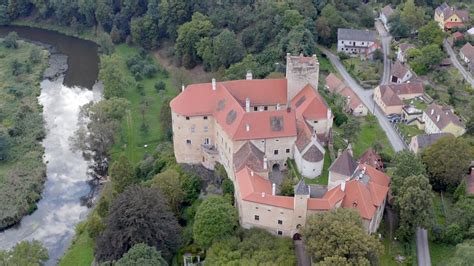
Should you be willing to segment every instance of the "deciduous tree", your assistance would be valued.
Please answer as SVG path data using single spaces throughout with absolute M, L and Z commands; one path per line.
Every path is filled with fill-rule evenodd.
M 4 251 L 0 250 L 0 265 L 15 265 L 38 266 L 43 265 L 49 258 L 47 249 L 38 241 L 34 240 L 30 242 L 23 241 L 15 245 L 12 249 L 8 251 Z
M 161 251 L 164 258 L 169 259 L 179 246 L 179 236 L 180 227 L 175 217 L 167 205 L 166 200 L 158 189 L 144 188 L 137 186 L 133 186 L 128 188 L 114 200 L 111 207 L 106 229 L 97 240 L 95 254 L 97 260 L 101 262 L 106 261 L 117 260 L 125 253 L 136 244 L 140 243 L 144 243 Z
M 392 195 L 397 196 L 399 191 L 400 191 L 403 184 L 404 179 L 410 176 L 426 175 L 426 171 L 425 166 L 422 161 L 421 157 L 408 150 L 403 150 L 405 151 L 398 152 L 393 160 L 394 166 L 393 179 L 392 177 L 391 185 Z
M 359 263 L 369 264 L 369 262 L 375 263 L 382 251 L 382 247 L 379 241 L 373 236 L 367 234 L 363 228 L 359 214 L 353 210 L 340 208 L 332 211 L 320 213 L 310 216 L 303 230 L 303 235 L 306 241 L 308 251 L 317 263 L 326 260 L 326 265 L 332 261 L 346 261 L 353 265 L 359 265 Z
M 165 259 L 161 255 L 161 253 L 154 248 L 142 243 L 134 245 L 128 252 L 124 254 L 122 258 L 117 261 L 114 265 L 119 266 L 134 266 L 138 265 L 149 266 L 167 266 L 168 264 Z
M 233 234 L 237 226 L 237 211 L 226 198 L 218 196 L 210 196 L 202 202 L 197 211 L 193 228 L 193 237 L 196 243 L 205 248 L 209 247 L 214 241 L 230 236 Z
M 119 193 L 123 192 L 127 186 L 131 185 L 131 184 L 135 183 L 133 167 L 127 157 L 122 154 L 117 161 L 113 163 L 110 169 L 110 175 L 112 179 L 113 183 L 112 183 L 115 190 Z
M 440 45 L 442 45 L 443 39 L 444 41 L 445 34 L 440 28 L 438 23 L 436 21 L 432 20 L 427 24 L 419 29 L 418 37 L 421 42 L 425 45 L 435 44 Z

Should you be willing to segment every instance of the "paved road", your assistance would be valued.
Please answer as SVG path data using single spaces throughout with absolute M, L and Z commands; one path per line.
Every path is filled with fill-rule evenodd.
M 349 85 L 362 101 L 368 108 L 370 112 L 374 114 L 377 118 L 380 125 L 385 132 L 393 148 L 396 152 L 400 151 L 406 148 L 404 143 L 394 129 L 390 124 L 388 120 L 378 106 L 376 106 L 374 101 L 372 97 L 373 93 L 373 89 L 369 90 L 364 89 L 351 77 L 337 57 L 324 47 L 319 46 L 318 48 L 326 55 L 336 69 L 337 69 L 344 79 L 347 85 Z
M 416 232 L 416 241 L 417 249 L 418 265 L 421 266 L 431 266 L 431 260 L 430 256 L 428 243 L 427 239 L 428 239 L 427 235 L 427 231 L 426 229 L 418 228 Z
M 306 254 L 305 246 L 302 240 L 295 240 L 294 243 L 297 260 L 297 265 L 300 266 L 310 266 L 311 264 L 310 259 L 307 253 Z
M 461 73 L 464 77 L 465 80 L 471 84 L 471 88 L 472 86 L 474 89 L 474 80 L 472 76 L 462 65 L 459 61 L 455 53 L 449 44 L 445 38 L 443 45 L 451 60 L 453 64 Z
M 385 29 L 382 23 L 378 20 L 375 21 L 375 26 L 381 37 L 381 41 L 383 54 L 384 69 L 381 81 L 381 84 L 388 84 L 390 80 L 391 64 L 391 60 L 387 57 L 390 53 L 391 36 Z

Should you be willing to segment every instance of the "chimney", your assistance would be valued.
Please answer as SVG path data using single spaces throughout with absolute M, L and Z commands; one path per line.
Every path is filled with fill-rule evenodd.
M 252 80 L 253 78 L 253 76 L 251 70 L 248 70 L 246 76 L 246 80 Z
M 252 177 L 253 175 L 254 177 L 254 171 L 253 170 L 250 172 Z
M 345 187 L 346 183 L 344 180 L 341 184 L 341 190 L 344 191 L 345 191 Z
M 276 184 L 274 183 L 272 183 L 272 195 L 275 196 L 276 192 Z
M 350 142 L 347 147 L 347 149 L 350 155 L 353 156 L 352 144 L 351 146 Z
M 280 104 L 278 103 L 276 107 L 276 110 L 280 110 Z
M 262 192 L 261 195 L 261 197 L 265 197 L 265 192 Z
M 212 90 L 214 90 L 215 92 L 216 88 L 216 79 L 214 78 L 212 78 Z
M 267 170 L 267 158 L 268 157 L 264 156 L 263 163 L 263 169 L 266 170 Z
M 249 132 L 250 130 L 250 125 L 248 124 L 246 124 L 246 132 Z
M 431 109 L 431 115 L 435 114 L 434 113 L 434 109 Z
M 436 121 L 439 122 L 440 118 L 440 115 L 437 115 Z
M 185 87 L 183 83 L 182 85 L 182 91 L 186 90 L 185 89 Z
M 246 99 L 246 112 L 250 112 L 250 100 L 248 96 Z

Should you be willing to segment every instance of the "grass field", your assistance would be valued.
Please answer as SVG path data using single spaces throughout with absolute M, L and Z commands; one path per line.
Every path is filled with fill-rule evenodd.
M 87 230 L 76 233 L 75 239 L 71 247 L 65 254 L 61 259 L 58 264 L 60 266 L 69 266 L 73 265 L 82 266 L 82 265 L 86 266 L 91 265 L 93 259 L 93 255 L 95 244 L 94 240 L 88 234 Z
M 393 156 L 394 152 L 392 147 L 384 131 L 383 131 L 375 117 L 369 114 L 366 118 L 358 118 L 361 123 L 361 128 L 357 138 L 356 142 L 352 144 L 355 159 L 357 158 L 365 152 L 369 148 L 373 147 L 375 143 L 379 142 L 382 146 L 382 152 L 389 155 Z
M 448 212 L 451 207 L 453 203 L 450 195 L 444 194 L 442 198 L 440 193 L 434 193 L 433 204 L 433 213 L 435 217 L 437 223 L 441 225 L 445 225 L 446 221 L 446 212 Z M 430 250 L 430 254 L 432 262 L 432 265 L 443 265 L 443 261 L 453 256 L 455 251 L 455 246 L 444 243 L 437 243 L 430 240 L 429 246 Z
M 409 142 L 411 138 L 411 137 L 419 135 L 424 133 L 425 132 L 419 129 L 415 126 L 412 126 L 401 123 L 400 123 L 397 125 L 400 130 L 400 131 L 405 137 Z
M 159 118 L 159 114 L 165 97 L 174 97 L 179 91 L 172 87 L 170 79 L 161 73 L 155 77 L 150 79 L 145 79 L 139 82 L 144 85 L 144 95 L 141 95 L 137 89 L 133 88 L 128 88 L 125 93 L 124 97 L 131 102 L 130 107 L 117 138 L 116 143 L 111 152 L 112 160 L 118 158 L 119 155 L 123 153 L 135 164 L 142 159 L 144 154 L 153 152 L 155 145 L 164 139 L 163 132 L 165 131 L 160 127 Z M 126 67 L 125 62 L 129 57 L 135 56 L 139 53 L 136 48 L 123 44 L 116 47 L 116 53 L 121 60 L 120 66 L 128 79 L 133 79 L 132 75 Z M 154 89 L 154 84 L 162 80 L 166 85 L 166 90 L 159 93 Z M 144 119 L 149 126 L 149 130 L 145 134 L 140 128 Z M 156 59 L 150 55 L 158 66 Z M 147 111 L 143 112 L 144 108 Z

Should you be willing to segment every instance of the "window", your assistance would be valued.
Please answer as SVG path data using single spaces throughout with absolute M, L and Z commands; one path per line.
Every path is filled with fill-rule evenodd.
M 278 155 L 278 150 L 274 150 L 274 155 Z
M 204 116 L 203 119 L 206 120 L 209 118 L 206 116 Z
M 210 143 L 210 142 L 209 138 L 204 138 L 204 142 L 203 140 L 204 145 L 209 145 Z
M 319 122 L 315 120 L 314 122 L 315 124 Z
M 278 224 L 281 225 L 283 224 L 283 221 L 282 220 L 278 220 Z
M 208 126 L 204 126 L 204 132 L 208 132 Z
M 283 233 L 283 232 L 279 230 L 278 229 L 277 234 L 281 236 Z
M 274 140 L 277 142 L 279 142 L 279 139 Z
M 344 44 L 344 41 L 340 42 L 343 44 Z
M 264 108 L 264 111 L 267 111 L 268 109 L 268 107 L 266 105 Z
M 187 139 L 189 140 L 186 140 L 187 145 L 188 144 L 191 144 L 191 140 Z
M 257 215 L 255 215 L 254 218 L 256 221 L 259 221 L 259 216 Z
M 186 116 L 186 120 L 190 120 L 190 117 Z
M 364 42 L 360 43 L 363 45 L 364 45 Z
M 290 149 L 286 149 L 286 153 L 290 153 Z
M 254 111 L 258 111 L 258 107 L 256 105 L 254 108 Z
M 255 207 L 255 209 L 260 209 L 257 207 Z

